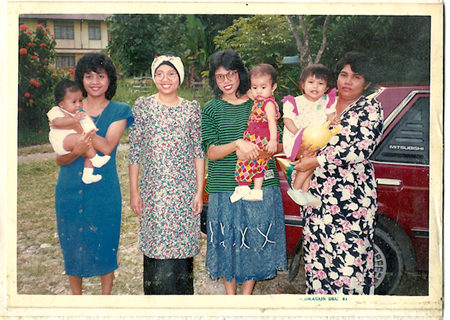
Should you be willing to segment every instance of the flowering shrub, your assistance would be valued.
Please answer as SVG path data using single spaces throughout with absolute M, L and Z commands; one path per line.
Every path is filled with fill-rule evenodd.
M 19 26 L 19 57 L 18 108 L 19 130 L 38 132 L 41 130 L 48 131 L 48 122 L 46 114 L 49 109 L 53 106 L 53 91 L 55 84 L 63 78 L 70 77 L 69 73 L 63 70 L 56 70 L 51 65 L 55 60 L 55 50 L 56 42 L 52 36 L 48 33 L 49 28 L 44 29 L 42 25 L 37 25 L 35 30 L 30 30 L 29 26 L 24 24 Z

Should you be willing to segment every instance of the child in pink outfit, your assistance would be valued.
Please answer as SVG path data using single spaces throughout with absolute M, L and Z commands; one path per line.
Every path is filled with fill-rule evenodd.
M 314 125 L 322 125 L 328 121 L 331 121 L 331 125 L 338 125 L 340 120 L 336 115 L 335 105 L 336 89 L 330 90 L 330 84 L 332 80 L 332 73 L 328 68 L 321 64 L 313 64 L 306 67 L 302 72 L 299 81 L 299 86 L 303 93 L 303 95 L 297 97 L 287 96 L 282 100 L 284 113 L 283 120 L 285 126 L 283 134 L 283 148 L 287 158 L 294 161 L 302 143 L 302 135 L 305 128 Z M 309 192 L 310 181 L 313 171 L 297 172 L 288 193 L 295 202 L 300 205 L 321 206 L 321 201 Z
M 277 121 L 280 117 L 279 108 L 273 96 L 273 93 L 277 86 L 277 76 L 276 71 L 271 65 L 265 64 L 261 64 L 251 69 L 249 76 L 251 84 L 250 91 L 255 101 L 252 108 L 248 123 L 248 127 L 244 134 L 244 139 L 256 144 L 261 150 L 273 155 L 277 150 L 279 135 L 277 128 Z M 266 159 L 262 158 L 254 160 L 238 160 L 236 164 L 235 177 L 238 185 L 230 198 L 230 202 L 235 202 L 241 199 L 249 201 L 262 201 L 263 197 L 262 186 L 265 173 L 268 169 L 268 161 L 273 160 L 270 158 Z M 253 180 L 254 184 L 254 190 L 249 189 Z

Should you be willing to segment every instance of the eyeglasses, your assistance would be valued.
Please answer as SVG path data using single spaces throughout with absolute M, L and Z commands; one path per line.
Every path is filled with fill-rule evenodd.
M 173 71 L 169 71 L 168 73 L 164 74 L 164 72 L 159 72 L 155 73 L 155 80 L 160 81 L 162 81 L 164 78 L 165 77 L 169 80 L 171 81 L 175 79 L 177 76 L 177 72 Z
M 225 74 L 216 74 L 215 77 L 217 83 L 221 83 L 225 81 L 225 77 L 230 81 L 237 79 L 238 73 L 237 71 L 230 71 Z

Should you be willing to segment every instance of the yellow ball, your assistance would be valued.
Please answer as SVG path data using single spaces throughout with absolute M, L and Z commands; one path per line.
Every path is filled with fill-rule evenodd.
M 303 133 L 302 140 L 302 144 L 306 146 L 312 142 L 310 149 L 321 147 L 325 146 L 329 141 L 331 137 L 339 132 L 340 128 L 336 128 L 329 130 L 328 128 L 330 124 L 330 120 L 323 125 L 318 125 L 310 126 L 306 127 Z

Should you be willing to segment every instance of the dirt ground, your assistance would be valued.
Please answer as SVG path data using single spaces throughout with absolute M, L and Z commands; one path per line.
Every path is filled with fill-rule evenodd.
M 48 243 L 34 244 L 29 243 L 30 234 L 22 234 L 19 230 L 17 248 L 18 282 L 17 289 L 19 294 L 36 294 L 67 295 L 71 293 L 64 271 L 62 256 L 60 251 L 57 234 L 52 235 L 54 239 Z M 119 246 L 119 261 L 122 256 L 122 262 L 115 274 L 115 283 L 112 294 L 121 295 L 142 295 L 142 260 L 135 245 Z M 290 283 L 288 271 L 279 271 L 276 277 L 270 280 L 258 281 L 253 292 L 254 295 L 279 294 L 304 294 L 305 290 L 304 271 L 300 268 L 299 275 Z M 206 242 L 203 237 L 200 253 L 194 258 L 194 289 L 196 295 L 223 295 L 225 292 L 222 280 L 209 280 L 208 272 L 204 269 L 206 253 Z M 428 274 L 405 273 L 401 283 L 394 295 L 401 296 L 421 296 L 428 295 Z M 84 294 L 99 294 L 100 286 L 99 279 L 96 277 L 83 280 Z M 53 158 L 55 154 L 43 153 L 44 154 L 19 155 L 18 161 L 45 159 Z M 32 264 L 35 264 L 33 273 L 28 273 L 26 268 Z M 23 226 L 23 230 L 32 231 L 32 226 Z M 126 235 L 131 238 L 136 237 L 137 244 L 137 234 Z M 237 287 L 238 295 L 240 292 L 240 286 Z
M 25 247 L 19 242 L 18 249 L 18 264 L 28 264 L 32 261 L 40 261 L 43 271 L 47 275 L 43 277 L 38 275 L 19 273 L 20 280 L 18 286 L 18 294 L 41 294 L 70 295 L 70 290 L 67 279 L 63 273 L 62 257 L 58 254 L 59 249 L 47 244 L 47 245 Z M 130 269 L 119 266 L 115 273 L 116 284 L 113 288 L 113 294 L 121 295 L 142 295 L 142 269 L 140 256 L 136 254 L 137 249 L 123 248 L 119 250 L 121 256 L 134 257 L 134 263 Z M 253 295 L 282 294 L 304 294 L 305 290 L 304 271 L 300 268 L 299 275 L 290 283 L 288 271 L 279 271 L 275 278 L 257 282 L 254 290 Z M 194 295 L 223 295 L 225 292 L 222 280 L 211 280 L 204 266 L 206 254 L 206 241 L 202 240 L 201 250 L 194 260 Z M 428 295 L 428 282 L 426 274 L 414 274 L 406 273 L 399 287 L 394 294 L 398 296 L 419 296 Z M 100 286 L 98 277 L 84 280 L 83 293 L 88 295 L 99 294 Z M 45 272 L 47 268 L 61 270 L 59 274 Z M 56 256 L 46 254 L 56 249 Z M 240 294 L 240 285 L 237 290 Z M 127 279 L 125 284 L 123 279 Z

